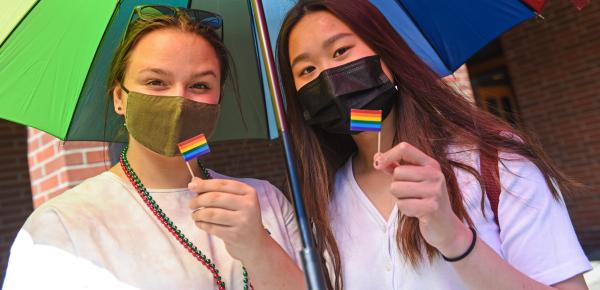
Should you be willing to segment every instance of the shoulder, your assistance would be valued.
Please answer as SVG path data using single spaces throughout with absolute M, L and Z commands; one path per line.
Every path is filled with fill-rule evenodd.
M 500 151 L 498 154 L 498 170 L 503 186 L 506 182 L 533 181 L 531 180 L 538 181 L 543 175 L 539 168 L 527 158 L 518 154 Z M 478 171 L 480 171 L 480 152 L 478 147 L 473 145 L 451 145 L 447 147 L 446 153 L 449 160 L 469 166 Z
M 92 224 L 94 220 L 110 207 L 111 201 L 117 202 L 116 198 L 122 199 L 124 186 L 117 178 L 106 172 L 86 180 L 73 188 L 68 190 L 43 204 L 30 215 L 23 226 L 23 229 L 29 233 L 35 242 L 51 244 L 57 243 L 67 248 L 70 243 L 69 232 L 74 224 L 80 225 L 84 223 Z
M 117 196 L 122 197 L 121 191 L 126 190 L 126 185 L 116 176 L 109 172 L 105 172 L 93 177 L 87 179 L 80 184 L 68 190 L 43 204 L 33 212 L 32 217 L 52 211 L 64 213 L 71 212 L 80 212 L 84 207 L 87 209 L 99 207 L 106 202 L 110 202 L 113 197 Z M 100 199 L 102 202 L 98 202 Z
M 499 183 L 501 191 L 499 207 L 502 212 L 506 209 L 518 209 L 523 207 L 527 207 L 539 209 L 564 202 L 560 199 L 555 198 L 543 172 L 530 160 L 525 157 L 518 154 L 506 152 L 498 152 L 498 159 L 497 168 L 499 175 Z M 481 187 L 479 183 L 473 174 L 461 168 L 455 168 L 456 178 L 468 207 L 477 208 L 481 208 L 481 200 L 482 196 Z M 476 146 L 449 146 L 447 151 L 449 159 L 470 167 L 481 174 L 480 154 L 479 150 Z
M 455 144 L 453 145 L 449 145 L 446 149 L 446 156 L 449 160 L 473 167 L 476 169 L 479 169 L 479 148 L 474 145 L 459 145 Z

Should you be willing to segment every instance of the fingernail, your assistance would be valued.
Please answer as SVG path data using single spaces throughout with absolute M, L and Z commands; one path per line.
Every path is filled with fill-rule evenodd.
M 384 159 L 382 154 L 378 152 L 378 153 L 375 154 L 374 159 L 374 166 L 377 170 L 379 168 L 379 164 L 383 162 Z

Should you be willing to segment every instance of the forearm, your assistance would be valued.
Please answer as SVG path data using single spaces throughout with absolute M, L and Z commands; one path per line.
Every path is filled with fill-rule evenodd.
M 472 252 L 465 258 L 457 262 L 451 263 L 457 273 L 463 282 L 469 289 L 476 290 L 496 290 L 513 289 L 517 290 L 522 289 L 533 290 L 566 289 L 587 289 L 585 283 L 577 285 L 571 284 L 567 287 L 556 287 L 544 285 L 525 275 L 513 267 L 504 260 L 492 249 L 484 242 L 478 239 Z M 472 234 L 468 228 L 462 226 L 455 244 L 442 251 L 446 256 L 451 257 L 459 256 L 467 248 L 472 239 Z
M 265 251 L 253 256 L 244 257 L 242 262 L 244 263 L 253 286 L 257 290 L 285 289 L 294 290 L 302 290 L 306 289 L 304 277 L 303 273 L 288 254 L 270 237 L 266 240 L 265 247 Z

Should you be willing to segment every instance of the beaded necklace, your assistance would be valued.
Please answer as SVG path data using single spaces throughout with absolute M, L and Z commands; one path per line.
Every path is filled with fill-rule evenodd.
M 225 290 L 225 283 L 220 275 L 218 270 L 215 265 L 207 256 L 190 241 L 162 210 L 139 179 L 138 177 L 129 164 L 126 154 L 128 147 L 126 145 L 121 153 L 119 162 L 124 172 L 132 185 L 136 190 L 144 202 L 163 226 L 176 238 L 179 243 L 203 265 L 210 271 L 219 290 Z M 254 289 L 249 281 L 247 272 L 244 266 L 242 267 L 243 275 L 244 290 L 252 290 Z M 208 171 L 203 165 L 199 159 L 198 164 L 205 179 L 211 179 L 212 177 Z

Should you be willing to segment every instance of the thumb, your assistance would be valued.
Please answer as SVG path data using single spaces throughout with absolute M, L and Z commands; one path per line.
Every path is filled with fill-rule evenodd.
M 384 153 L 378 152 L 374 155 L 373 159 L 374 161 L 373 166 L 374 168 L 383 172 L 389 175 L 393 175 L 394 168 L 400 165 L 400 163 L 396 161 L 392 160 L 388 160 L 387 156 Z

